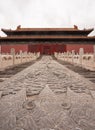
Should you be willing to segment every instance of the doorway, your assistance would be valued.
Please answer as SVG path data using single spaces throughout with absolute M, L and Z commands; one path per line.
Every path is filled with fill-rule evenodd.
M 51 55 L 51 50 L 50 46 L 43 46 L 43 54 L 46 55 Z

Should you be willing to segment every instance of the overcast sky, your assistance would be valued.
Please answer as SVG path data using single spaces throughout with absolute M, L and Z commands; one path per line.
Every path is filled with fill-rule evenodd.
M 15 29 L 16 27 L 16 26 L 20 25 L 23 27 L 73 27 L 74 24 L 79 26 L 80 29 L 86 28 L 90 28 L 95 27 L 95 0 L 0 0 L 0 28 L 8 28 Z M 95 32 L 91 34 L 94 34 L 95 36 Z M 3 34 L 0 31 L 1 35 Z

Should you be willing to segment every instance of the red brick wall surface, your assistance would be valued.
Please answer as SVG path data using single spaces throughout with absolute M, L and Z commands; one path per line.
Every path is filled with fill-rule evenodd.
M 79 45 L 75 44 L 66 44 L 68 45 L 61 44 L 63 45 L 59 44 L 41 44 L 31 45 L 27 45 L 23 44 L 25 45 L 2 45 L 1 50 L 3 53 L 10 53 L 11 48 L 15 48 L 16 53 L 20 51 L 21 49 L 24 53 L 24 51 L 31 52 L 40 52 L 41 54 L 45 53 L 49 54 L 53 54 L 55 52 L 63 52 L 75 50 L 75 52 L 79 52 L 80 47 L 81 48 L 84 48 L 84 52 L 89 52 L 87 53 L 93 52 L 93 45 L 86 45 L 80 44 L 82 45 L 77 44 Z
M 22 45 L 2 45 L 1 48 L 1 52 L 4 53 L 10 53 L 12 47 L 13 48 L 14 48 L 16 53 L 18 53 L 21 49 L 23 52 L 28 51 L 28 45 L 24 45 L 26 44 Z
M 29 46 L 29 51 L 32 52 L 40 52 L 42 54 L 54 54 L 54 52 L 65 52 L 66 50 L 66 45 L 62 44 L 63 45 L 57 44 L 51 44 L 47 43 L 46 45 L 46 43 L 44 44 L 30 45 Z
M 80 44 L 82 45 L 77 44 L 79 45 L 75 44 L 67 44 L 66 46 L 66 50 L 69 51 L 75 50 L 75 52 L 79 52 L 80 47 L 81 48 L 85 48 L 84 49 L 85 54 L 86 52 L 90 53 L 93 52 L 93 45 L 88 45 Z

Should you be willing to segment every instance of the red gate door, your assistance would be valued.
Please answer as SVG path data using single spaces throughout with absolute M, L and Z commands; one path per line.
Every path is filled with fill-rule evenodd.
M 52 54 L 51 53 L 51 50 L 50 46 L 43 46 L 43 54 L 48 55 Z

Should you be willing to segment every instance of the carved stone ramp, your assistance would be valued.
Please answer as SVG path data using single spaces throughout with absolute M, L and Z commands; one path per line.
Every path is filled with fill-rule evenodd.
M 82 77 L 53 60 L 52 58 L 47 56 L 48 57 L 42 57 L 42 59 L 38 62 L 11 78 L 7 81 L 4 81 L 0 86 L 0 130 L 95 130 L 95 88 L 91 82 Z
M 49 87 L 50 86 L 46 85 L 37 97 L 38 98 L 33 99 L 28 97 L 27 99 L 26 95 L 26 91 L 25 89 L 21 90 L 18 94 L 10 97 L 10 96 L 6 98 L 3 98 L 0 103 L 0 130 L 94 130 L 95 128 L 95 108 L 91 97 L 89 95 L 88 97 L 88 101 L 86 95 L 81 95 L 83 96 L 78 95 L 74 92 L 70 89 L 67 90 L 67 93 L 63 99 L 56 95 L 55 94 Z M 85 99 L 86 97 L 86 100 L 82 102 L 82 99 Z M 78 101 L 77 98 L 76 98 L 78 96 Z M 91 101 L 90 103 L 88 102 Z
M 26 99 L 26 91 L 27 90 L 23 89 L 16 95 L 14 95 L 10 96 L 10 95 L 4 98 L 1 98 L 0 103 L 0 130 L 11 130 L 15 128 L 16 127 L 16 123 L 17 117 L 22 110 L 22 105 L 23 103 Z
M 91 95 L 83 94 L 84 93 L 78 94 L 77 94 L 70 89 L 67 90 L 67 94 L 65 95 L 65 99 L 63 99 L 63 101 L 61 96 L 61 101 L 58 96 L 56 96 L 48 86 L 48 84 L 42 91 L 39 95 L 38 101 L 37 99 L 35 102 L 36 106 L 42 110 L 40 111 L 44 113 L 44 114 L 38 118 L 37 116 L 38 125 L 40 129 L 46 129 L 51 130 L 49 129 L 58 130 L 90 130 L 88 129 L 93 130 L 95 129 L 95 122 L 94 118 L 95 114 L 95 107 L 93 103 L 93 99 L 92 99 Z M 33 114 L 34 119 L 35 118 L 35 114 Z M 77 98 L 78 95 L 78 100 Z M 36 123 L 36 120 L 35 121 Z

